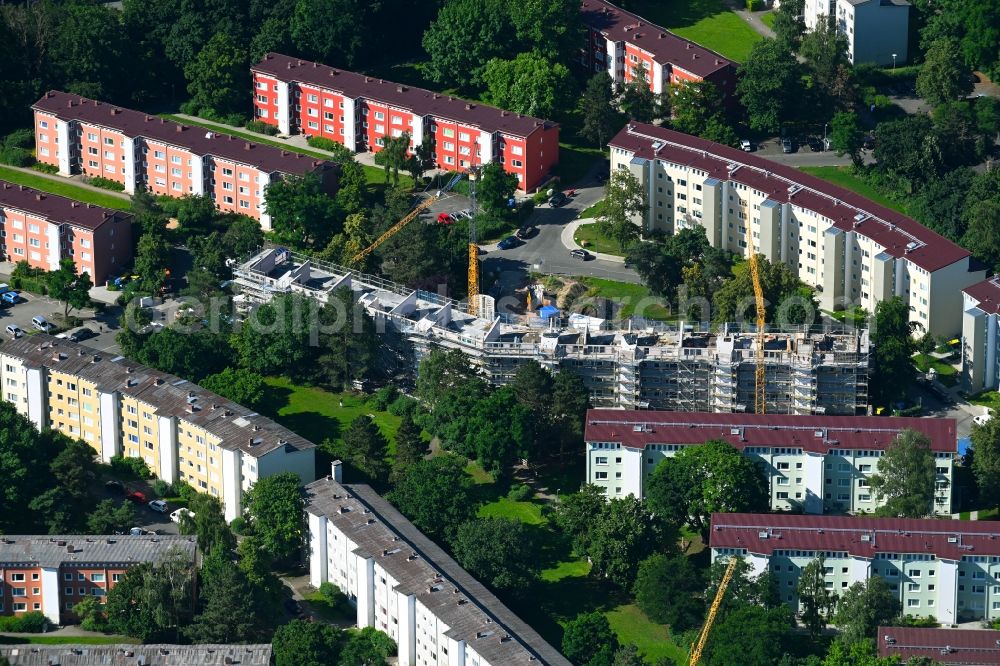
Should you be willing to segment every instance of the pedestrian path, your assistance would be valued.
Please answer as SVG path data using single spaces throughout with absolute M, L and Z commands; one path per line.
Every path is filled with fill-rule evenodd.
M 76 187 L 116 198 L 126 200 L 130 200 L 131 196 L 126 193 L 99 187 L 86 183 L 82 180 L 80 175 L 75 175 L 67 177 L 55 174 L 51 174 L 25 167 L 19 167 L 8 165 L 3 165 L 3 168 L 22 172 L 29 175 L 43 179 L 63 184 L 70 184 Z

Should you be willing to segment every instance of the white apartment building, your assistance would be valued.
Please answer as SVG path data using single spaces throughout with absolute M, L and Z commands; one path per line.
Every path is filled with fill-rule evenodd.
M 824 558 L 825 588 L 840 594 L 855 582 L 863 582 L 874 575 L 881 576 L 898 597 L 904 614 L 912 616 L 933 616 L 944 625 L 1000 617 L 1000 531 L 994 523 L 986 522 L 766 514 L 712 514 L 710 544 L 713 561 L 734 556 L 745 558 L 756 575 L 770 571 L 775 578 L 783 600 L 797 610 L 799 605 L 796 590 L 801 570 L 820 556 Z
M 746 256 L 748 224 L 756 252 L 772 262 L 784 262 L 802 281 L 817 289 L 822 310 L 835 311 L 855 304 L 872 313 L 879 302 L 897 295 L 907 301 L 917 334 L 927 331 L 939 336 L 958 335 L 962 308 L 959 291 L 985 278 L 985 273 L 966 250 L 903 215 L 801 171 L 720 144 L 648 124 L 630 123 L 610 141 L 612 169 L 628 169 L 646 189 L 649 207 L 645 220 L 635 220 L 646 231 L 660 230 L 672 234 L 684 228 L 703 227 L 712 246 Z
M 547 664 L 551 666 L 571 666 L 565 658 L 375 492 L 368 485 L 340 484 L 340 461 L 334 462 L 332 475 L 306 486 L 310 553 L 310 582 L 315 588 L 328 581 L 342 590 L 357 608 L 357 627 L 373 627 L 387 633 L 399 646 L 398 661 L 400 666 L 436 664 L 447 666 L 503 666 L 519 664 Z
M 962 382 L 973 393 L 985 390 L 997 390 L 1000 386 L 1000 329 L 997 322 L 1000 317 L 1000 277 L 994 276 L 963 290 L 962 340 Z
M 910 3 L 906 0 L 805 0 L 804 19 L 807 30 L 813 30 L 825 20 L 832 18 L 838 31 L 847 38 L 849 59 L 852 64 L 871 63 L 885 66 L 905 63 L 908 57 L 909 21 Z
M 956 425 L 953 419 L 921 418 L 698 413 L 589 409 L 585 426 L 586 482 L 601 487 L 609 498 L 631 495 L 644 498 L 650 476 L 660 463 L 686 446 L 698 446 L 709 440 L 725 441 L 756 462 L 766 475 L 772 511 L 825 512 L 871 513 L 880 505 L 870 489 L 869 477 L 877 472 L 879 459 L 901 431 L 908 429 L 922 432 L 930 439 L 937 472 L 933 514 L 951 514 L 953 458 L 956 447 Z
M 105 463 L 117 455 L 142 458 L 156 476 L 168 482 L 183 480 L 199 491 L 212 494 L 222 501 L 228 521 L 242 514 L 242 495 L 260 478 L 284 472 L 295 472 L 305 484 L 315 479 L 315 445 L 269 419 L 187 381 L 135 363 L 122 356 L 112 357 L 85 346 L 44 334 L 39 334 L 6 341 L 0 349 L 0 387 L 2 399 L 15 405 L 39 430 L 50 428 L 89 443 Z

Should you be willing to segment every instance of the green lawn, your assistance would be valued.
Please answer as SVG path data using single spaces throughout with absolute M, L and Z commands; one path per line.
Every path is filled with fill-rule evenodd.
M 843 322 L 850 322 L 857 325 L 862 325 L 868 320 L 868 313 L 862 308 L 858 306 L 854 306 L 846 310 L 831 311 L 823 310 L 824 313 L 838 321 Z
M 479 517 L 496 517 L 509 519 L 532 525 L 541 525 L 546 523 L 547 519 L 542 516 L 542 505 L 538 503 L 529 501 L 514 501 L 502 496 L 497 501 L 481 506 L 478 513 Z
M 760 18 L 763 23 L 772 29 L 774 28 L 775 19 L 775 15 L 773 11 L 768 11 L 761 15 Z
M 576 279 L 590 288 L 586 296 L 591 297 L 601 297 L 618 301 L 623 305 L 619 316 L 624 319 L 636 315 L 651 319 L 665 321 L 674 319 L 669 310 L 662 304 L 663 300 L 652 295 L 649 289 L 643 285 L 590 277 L 580 277 Z
M 578 218 L 585 219 L 596 218 L 603 214 L 605 205 L 604 200 L 600 200 L 580 213 Z
M 377 412 L 366 404 L 367 396 L 350 393 L 332 393 L 319 388 L 300 386 L 283 377 L 270 377 L 266 379 L 268 387 L 267 409 L 262 410 L 292 431 L 317 444 L 329 439 L 339 442 L 343 433 L 355 418 L 364 414 L 371 414 L 383 435 L 389 439 L 390 449 L 394 446 L 394 437 L 401 419 L 386 412 Z
M 95 635 L 81 636 L 59 635 L 55 636 L 43 634 L 28 636 L 10 636 L 0 633 L 0 644 L 14 644 L 23 643 L 52 645 L 61 644 L 80 644 L 93 645 L 116 644 L 140 644 L 137 640 L 126 636 L 116 635 Z
M 931 367 L 936 370 L 938 381 L 947 386 L 953 386 L 957 381 L 957 369 L 952 365 L 927 354 L 919 353 L 913 357 L 914 364 L 920 373 L 927 373 Z
M 79 187 L 71 181 L 62 182 L 41 176 L 4 167 L 0 167 L 0 179 L 6 180 L 12 183 L 29 187 L 45 192 L 108 208 L 119 210 L 128 210 L 132 207 L 129 199 L 114 196 Z
M 165 118 L 184 124 L 202 127 L 236 137 L 242 138 L 259 144 L 272 146 L 319 159 L 331 159 L 328 154 L 293 145 L 276 139 L 271 139 L 234 127 L 217 125 L 181 117 L 173 114 L 160 114 Z M 385 181 L 384 169 L 366 165 L 362 165 L 366 173 L 367 181 L 370 185 L 383 185 Z M 400 186 L 404 188 L 411 188 L 413 184 L 412 177 L 400 172 Z
M 1000 392 L 994 391 L 986 391 L 973 395 L 967 400 L 974 405 L 984 406 L 996 411 L 1000 411 Z
M 723 0 L 638 0 L 630 5 L 630 11 L 670 30 L 683 37 L 715 51 L 730 59 L 741 62 L 746 60 L 753 45 L 763 38 L 738 16 L 727 8 Z
M 492 475 L 481 467 L 476 461 L 470 461 L 466 466 L 465 471 L 473 480 L 478 485 L 485 485 L 494 483 L 494 479 Z
M 619 256 L 623 256 L 625 254 L 617 240 L 607 237 L 600 233 L 598 225 L 595 223 L 580 225 L 574 233 L 574 241 L 579 245 L 586 248 L 591 251 Z M 599 203 L 592 208 L 602 205 Z
M 552 173 L 560 179 L 560 188 L 571 188 L 587 173 L 594 163 L 604 157 L 604 152 L 597 148 L 568 143 L 564 141 L 560 142 L 559 161 Z
M 874 188 L 853 174 L 851 166 L 825 166 L 823 167 L 799 167 L 802 171 L 852 191 L 875 202 L 906 215 L 905 206 L 883 195 Z
M 608 611 L 605 615 L 622 644 L 634 644 L 648 663 L 654 663 L 666 657 L 679 665 L 687 662 L 687 650 L 672 641 L 670 631 L 666 626 L 651 622 L 635 604 L 625 604 Z

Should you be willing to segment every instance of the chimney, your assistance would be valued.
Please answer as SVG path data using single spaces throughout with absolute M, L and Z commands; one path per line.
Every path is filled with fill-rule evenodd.
M 407 89 L 406 87 L 402 85 L 398 85 L 397 88 L 397 92 L 399 92 L 401 93 L 406 91 Z
M 692 48 L 692 44 L 690 42 L 686 42 L 685 44 L 685 48 L 689 50 Z
M 183 131 L 184 130 L 184 126 L 177 124 L 175 127 L 175 131 L 179 133 Z
M 39 201 L 43 200 L 44 196 L 40 193 L 36 193 L 35 198 Z
M 244 150 L 250 150 L 252 146 L 250 142 L 245 142 L 244 145 Z
M 72 201 L 71 203 L 71 207 L 74 208 L 78 207 L 79 205 L 79 203 L 75 201 Z
M 342 483 L 342 473 L 343 465 L 342 461 L 338 459 L 331 462 L 331 479 L 338 483 Z
M 466 110 L 472 110 L 473 106 L 472 104 L 467 103 L 465 106 Z
M 75 552 L 75 548 L 73 544 L 67 544 L 66 549 L 68 553 L 73 553 Z
M 372 82 L 371 81 L 371 78 L 367 76 L 365 78 L 365 82 L 368 83 Z

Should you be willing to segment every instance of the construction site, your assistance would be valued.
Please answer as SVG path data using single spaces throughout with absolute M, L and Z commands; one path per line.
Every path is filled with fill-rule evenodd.
M 422 358 L 435 348 L 461 350 L 495 385 L 509 382 L 520 366 L 533 360 L 553 372 L 570 371 L 580 376 L 589 389 L 593 406 L 682 411 L 851 415 L 868 413 L 869 344 L 868 331 L 821 329 L 755 331 L 754 327 L 692 323 L 613 321 L 575 314 L 541 317 L 533 312 L 501 311 L 491 296 L 477 295 L 474 315 L 465 303 L 316 260 L 280 247 L 265 248 L 235 268 L 236 304 L 243 312 L 280 294 L 299 293 L 325 304 L 337 289 L 350 288 L 357 302 L 373 319 L 387 346 L 407 349 L 401 370 L 414 373 Z

